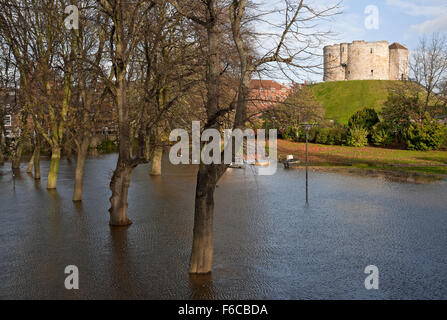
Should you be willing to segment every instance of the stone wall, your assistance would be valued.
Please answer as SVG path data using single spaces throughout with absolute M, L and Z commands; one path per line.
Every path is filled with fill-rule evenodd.
M 383 42 L 369 43 L 362 41 L 354 41 L 353 43 L 348 45 L 348 59 L 346 80 L 389 80 L 389 55 L 388 42 L 384 41 Z
M 324 49 L 324 81 L 339 81 L 345 79 L 345 68 L 341 65 L 340 60 L 340 44 L 330 46 L 326 46 Z
M 390 80 L 408 80 L 409 68 L 409 51 L 401 48 L 395 49 L 390 49 L 390 67 L 389 65 L 390 73 Z
M 343 43 L 324 47 L 324 81 L 363 80 L 399 80 L 408 78 L 408 65 L 409 51 L 401 45 L 396 43 L 390 46 L 387 41 L 372 42 L 358 41 L 351 43 Z

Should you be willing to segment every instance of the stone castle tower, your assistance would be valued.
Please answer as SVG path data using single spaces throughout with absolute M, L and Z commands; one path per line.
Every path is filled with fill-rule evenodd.
M 390 47 L 387 41 L 372 42 L 358 41 L 354 41 L 351 43 L 342 43 L 324 47 L 324 81 L 363 80 L 407 80 L 409 71 L 409 49 L 398 43 L 393 43 Z

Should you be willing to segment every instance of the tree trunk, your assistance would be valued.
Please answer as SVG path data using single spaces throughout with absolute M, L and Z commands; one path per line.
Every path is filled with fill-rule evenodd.
M 87 157 L 89 144 L 90 144 L 90 140 L 88 137 L 84 137 L 81 143 L 77 148 L 77 158 L 76 165 L 75 182 L 73 200 L 75 202 L 82 201 L 82 192 L 83 182 L 85 163 Z
M 213 224 L 214 202 L 214 193 L 217 181 L 216 180 L 216 173 L 215 166 L 211 165 L 201 165 L 199 169 L 195 199 L 195 209 L 192 252 L 190 260 L 190 267 L 189 272 L 192 274 L 206 274 L 212 272 L 213 252 Z
M 214 193 L 218 178 L 218 167 L 213 164 L 209 165 L 201 164 L 199 169 L 196 188 L 193 238 L 193 242 L 189 272 L 192 274 L 206 274 L 212 272 L 213 248 L 213 225 L 214 203 Z M 207 95 L 206 108 L 208 121 L 211 121 L 217 116 L 219 103 L 220 63 L 218 34 L 216 5 L 215 1 L 210 1 L 207 6 L 208 14 L 210 15 L 207 26 L 208 47 L 207 60 L 207 72 L 206 77 Z M 207 124 L 205 129 L 212 128 L 219 129 L 218 120 L 214 123 Z
M 40 180 L 41 177 L 40 172 L 40 142 L 37 142 L 35 147 L 34 154 L 34 179 L 36 180 Z
M 70 164 L 72 161 L 73 150 L 72 149 L 70 144 L 69 146 L 68 142 L 64 149 L 65 157 Z
M 110 199 L 111 204 L 111 208 L 109 209 L 110 217 L 110 226 L 127 226 L 132 224 L 132 222 L 127 216 L 127 212 L 128 204 L 127 202 L 128 192 L 130 185 L 131 174 L 133 169 L 129 164 L 127 164 L 119 158 L 117 164 L 117 166 L 111 179 L 110 188 L 112 192 L 112 195 Z
M 17 145 L 14 154 L 12 161 L 12 168 L 13 170 L 17 170 L 20 169 L 20 165 L 23 148 L 23 143 L 20 137 L 20 140 Z
M 158 146 L 156 147 L 155 148 L 154 153 L 152 161 L 152 166 L 150 175 L 153 176 L 158 176 L 162 175 L 162 163 L 163 151 L 163 147 L 159 146 Z
M 29 161 L 28 167 L 27 169 L 27 173 L 32 173 L 34 164 L 34 157 L 35 151 L 33 151 L 33 153 Z
M 0 165 L 3 165 L 5 161 L 5 154 L 6 148 L 4 144 L 4 137 L 1 130 L 0 132 Z M 0 131 L 1 129 L 1 127 L 0 126 Z
M 144 146 L 145 144 L 144 151 L 144 158 L 147 163 L 149 163 L 151 160 L 151 146 L 150 137 L 148 134 L 144 136 Z
M 3 165 L 5 161 L 5 156 L 4 158 L 3 149 L 1 145 L 0 147 L 0 165 Z
M 48 174 L 47 189 L 56 189 L 58 173 L 60 164 L 61 153 L 61 149 L 60 146 L 58 146 L 52 148 L 52 153 L 51 160 L 50 169 Z
M 122 60 L 118 59 L 116 80 L 118 84 L 116 92 L 116 104 L 118 113 L 119 127 L 119 155 L 116 168 L 111 179 L 110 187 L 112 194 L 110 199 L 111 207 L 109 210 L 110 216 L 110 226 L 127 226 L 131 224 L 131 220 L 127 216 L 127 209 L 128 205 L 127 200 L 130 183 L 131 175 L 133 169 L 132 165 L 131 150 L 132 146 L 130 137 L 131 133 L 129 121 L 129 112 L 127 104 L 126 87 L 127 83 L 125 78 L 126 72 L 126 66 Z M 122 49 L 122 45 L 117 45 L 117 54 Z

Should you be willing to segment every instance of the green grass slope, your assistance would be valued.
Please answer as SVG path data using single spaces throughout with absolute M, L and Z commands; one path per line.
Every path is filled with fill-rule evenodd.
M 312 88 L 318 102 L 320 102 L 326 110 L 326 119 L 331 119 L 342 123 L 347 124 L 349 118 L 357 111 L 365 107 L 377 109 L 377 111 L 381 109 L 388 96 L 388 88 L 396 81 L 376 80 L 356 80 L 352 81 L 347 81 L 325 82 L 312 85 Z

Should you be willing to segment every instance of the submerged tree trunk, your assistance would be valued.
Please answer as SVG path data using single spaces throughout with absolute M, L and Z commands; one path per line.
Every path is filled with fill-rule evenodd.
M 127 216 L 127 212 L 128 204 L 127 202 L 128 192 L 130 185 L 131 174 L 133 169 L 129 164 L 127 164 L 119 158 L 117 164 L 117 166 L 111 179 L 110 188 L 112 192 L 112 197 L 110 198 L 111 206 L 109 210 L 110 216 L 110 226 L 127 226 L 132 224 L 132 222 Z
M 189 272 L 192 274 L 206 274 L 212 272 L 213 250 L 213 225 L 214 203 L 214 193 L 218 178 L 218 166 L 213 164 L 209 165 L 201 164 L 199 170 L 197 180 L 195 200 L 195 208 L 193 238 L 193 242 Z M 220 58 L 218 48 L 219 44 L 218 40 L 217 9 L 216 1 L 210 1 L 207 5 L 207 9 L 209 17 L 206 25 L 208 42 L 207 65 L 206 83 L 207 87 L 207 96 L 206 107 L 208 123 L 206 124 L 205 129 L 212 128 L 218 129 L 218 122 L 210 123 L 217 115 L 219 111 Z
M 4 139 L 4 137 L 1 131 L 0 130 L 0 165 L 3 165 L 5 163 L 6 153 L 6 147 Z M 1 126 L 0 129 L 1 130 Z
M 51 160 L 50 169 L 48 174 L 47 189 L 56 189 L 58 173 L 60 164 L 61 154 L 61 150 L 60 146 L 58 146 L 52 148 L 52 153 Z
M 68 161 L 70 164 L 72 160 L 73 151 L 71 145 L 72 144 L 67 143 L 64 148 L 64 153 L 65 157 Z
M 17 170 L 20 169 L 20 164 L 22 155 L 23 147 L 23 143 L 22 141 L 19 141 L 14 151 L 12 161 L 12 168 L 13 170 Z M 21 140 L 21 138 L 19 139 Z
M 193 239 L 193 247 L 190 262 L 190 274 L 206 274 L 212 272 L 213 248 L 213 225 L 214 203 L 214 194 L 217 182 L 227 169 L 226 165 L 207 165 L 201 164 L 198 173 L 195 201 L 195 209 Z M 216 12 L 213 6 L 213 1 L 209 1 L 208 7 L 210 18 L 207 27 L 208 42 L 207 73 L 207 106 L 206 104 L 208 122 L 205 128 L 219 128 L 218 124 L 213 123 L 219 111 L 219 100 L 220 66 L 218 46 L 218 33 L 216 23 Z M 243 14 L 243 10 L 234 12 L 240 17 L 232 16 L 231 18 L 234 39 L 239 52 L 241 63 L 241 74 L 235 118 L 234 128 L 243 128 L 246 120 L 246 112 L 251 74 L 251 70 L 249 64 L 249 56 L 244 47 L 239 31 L 234 29 L 235 23 L 239 25 Z M 234 5 L 238 2 L 233 2 L 231 9 L 235 9 Z M 245 6 L 245 0 L 241 3 Z
M 82 201 L 82 194 L 83 182 L 85 163 L 87 156 L 90 143 L 90 139 L 88 137 L 84 137 L 82 141 L 77 147 L 77 158 L 76 165 L 75 182 L 73 198 L 73 202 Z
M 34 179 L 36 180 L 40 180 L 41 177 L 40 172 L 40 142 L 37 142 L 35 148 L 34 153 L 33 157 L 34 155 Z
M 213 224 L 214 202 L 214 193 L 217 181 L 216 180 L 216 173 L 215 166 L 211 165 L 201 165 L 198 174 L 195 201 L 195 207 L 192 254 L 190 260 L 190 267 L 189 272 L 192 274 L 206 274 L 212 272 L 213 252 Z
M 150 175 L 153 176 L 158 176 L 162 175 L 162 165 L 163 151 L 163 147 L 159 146 L 158 146 L 156 147 L 155 147 L 153 156 Z
M 5 157 L 3 151 L 3 146 L 0 146 L 0 165 L 3 165 L 5 161 Z
M 35 151 L 33 151 L 33 153 L 29 161 L 28 167 L 27 169 L 27 173 L 32 173 L 34 164 L 34 157 Z
M 118 85 L 116 92 L 116 103 L 118 112 L 119 124 L 119 155 L 116 168 L 111 179 L 110 187 L 112 194 L 110 200 L 111 206 L 109 210 L 110 216 L 110 226 L 127 226 L 133 223 L 127 216 L 127 209 L 128 205 L 127 200 L 132 170 L 133 170 L 131 152 L 132 147 L 130 138 L 131 134 L 129 119 L 129 112 L 127 104 L 126 87 L 126 71 L 124 61 L 120 61 L 117 65 L 117 74 L 116 76 Z M 117 44 L 117 48 L 122 49 L 122 46 Z

